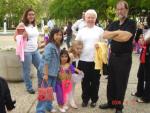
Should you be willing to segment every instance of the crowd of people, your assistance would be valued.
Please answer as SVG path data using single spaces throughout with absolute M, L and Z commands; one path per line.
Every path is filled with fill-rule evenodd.
M 17 43 L 16 53 L 19 57 L 22 64 L 22 71 L 23 77 L 27 92 L 34 95 L 35 91 L 32 86 L 32 82 L 30 78 L 31 64 L 32 64 L 37 68 L 38 88 L 40 88 L 42 84 L 46 84 L 52 88 L 56 95 L 56 99 L 58 104 L 58 110 L 61 112 L 67 112 L 70 106 L 76 109 L 78 108 L 77 104 L 75 101 L 75 88 L 76 84 L 81 82 L 82 96 L 81 94 L 82 102 L 81 107 L 87 107 L 89 103 L 92 108 L 96 107 L 99 96 L 98 91 L 99 93 L 100 79 L 103 73 L 104 67 L 103 63 L 107 65 L 108 82 L 107 85 L 107 102 L 98 106 L 101 109 L 116 109 L 115 113 L 122 113 L 124 108 L 123 104 L 129 77 L 132 62 L 133 40 L 141 44 L 140 58 L 140 62 L 139 69 L 137 75 L 138 78 L 137 91 L 130 94 L 133 96 L 138 96 L 137 102 L 144 103 L 150 103 L 150 69 L 149 71 L 150 63 L 150 31 L 148 28 L 145 34 L 143 28 L 140 27 L 136 28 L 136 22 L 128 17 L 129 8 L 127 2 L 123 0 L 116 3 L 116 13 L 118 20 L 110 23 L 105 30 L 97 24 L 97 12 L 93 9 L 89 9 L 82 13 L 82 19 L 78 20 L 72 25 L 72 22 L 69 21 L 67 27 L 64 32 L 63 30 L 57 27 L 56 28 L 50 20 L 47 25 L 50 26 L 50 31 L 47 36 L 49 37 L 45 42 L 44 52 L 41 55 L 38 50 L 38 40 L 39 34 L 38 30 L 36 26 L 35 17 L 35 11 L 31 9 L 26 10 L 23 16 L 22 21 L 17 27 L 15 32 L 14 39 Z M 53 104 L 53 100 L 38 100 L 36 108 L 36 113 L 45 113 L 45 111 L 53 112 L 57 112 Z M 12 101 L 9 93 L 8 98 L 10 102 L 9 103 L 11 107 L 7 107 L 9 111 L 14 108 L 15 101 Z M 67 36 L 67 48 L 60 49 L 65 35 Z M 147 25 L 150 29 L 150 14 L 147 18 Z M 3 113 L 5 113 L 5 105 L 9 106 L 5 101 L 1 107 L 3 107 Z M 103 54 L 107 54 L 108 58 L 104 59 L 108 61 L 103 61 Z M 108 50 L 104 51 L 104 44 L 106 45 Z M 76 76 L 79 78 L 79 82 L 75 82 Z M 74 40 L 72 40 L 72 35 L 76 36 Z M 0 80 L 0 89 L 1 87 L 1 78 Z M 8 88 L 7 92 L 10 93 Z M 4 84 L 6 87 L 8 86 Z

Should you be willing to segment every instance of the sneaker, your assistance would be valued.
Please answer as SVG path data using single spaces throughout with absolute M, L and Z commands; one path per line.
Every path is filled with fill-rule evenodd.
M 63 108 L 63 109 L 68 110 L 69 108 L 66 104 Z
M 137 93 L 136 92 L 132 92 L 131 95 L 132 96 L 137 96 Z
M 84 103 L 83 101 L 82 106 L 83 107 L 87 107 L 88 105 L 88 103 Z
M 35 90 L 31 89 L 33 90 L 27 90 L 29 94 L 35 94 Z
M 90 106 L 93 108 L 96 107 L 96 103 L 92 102 L 91 102 Z
M 78 109 L 78 106 L 74 103 L 75 104 L 71 104 L 71 107 L 75 109 Z
M 77 109 L 78 108 L 74 101 L 72 101 L 71 103 L 70 101 L 70 106 L 75 109 Z
M 136 102 L 141 103 L 145 103 L 143 99 L 139 98 L 136 100 Z
M 132 96 L 138 97 L 142 97 L 142 95 L 140 95 L 136 92 L 132 92 L 131 95 Z
M 61 107 L 58 108 L 60 112 L 65 113 L 67 111 L 63 108 L 59 108 Z
M 53 108 L 50 112 L 52 113 L 56 113 L 57 111 L 57 110 Z

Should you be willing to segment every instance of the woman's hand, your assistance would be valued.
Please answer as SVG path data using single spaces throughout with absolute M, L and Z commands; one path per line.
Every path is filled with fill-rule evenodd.
M 43 77 L 43 81 L 44 79 L 47 83 L 48 79 L 48 75 L 45 74 Z

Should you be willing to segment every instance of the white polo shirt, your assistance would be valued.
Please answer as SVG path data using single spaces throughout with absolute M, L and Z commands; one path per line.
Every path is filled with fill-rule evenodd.
M 93 26 L 92 28 L 86 27 L 85 27 L 80 30 L 79 31 L 77 35 L 75 40 L 79 40 L 83 42 L 83 48 L 80 58 L 81 61 L 92 62 L 94 61 L 95 48 L 95 44 L 100 41 L 103 37 L 104 30 L 101 28 L 97 26 Z

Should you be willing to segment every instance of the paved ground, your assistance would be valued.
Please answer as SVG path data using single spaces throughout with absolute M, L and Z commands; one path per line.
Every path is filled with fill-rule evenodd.
M 135 98 L 131 96 L 131 91 L 135 90 L 136 88 L 137 80 L 136 75 L 139 63 L 138 55 L 133 54 L 133 63 L 130 75 L 126 96 L 124 104 L 125 106 L 124 113 L 150 113 L 150 104 L 140 104 L 135 102 Z M 10 87 L 13 98 L 17 100 L 16 109 L 8 113 L 35 113 L 36 104 L 37 102 L 36 100 L 37 94 L 33 95 L 29 94 L 25 91 L 24 84 L 24 83 L 20 82 L 22 83 L 9 83 L 9 87 Z M 86 108 L 82 108 L 81 105 L 81 89 L 80 85 L 81 84 L 77 85 L 76 90 L 75 99 L 79 107 L 79 109 L 75 110 L 71 108 L 68 111 L 68 113 L 113 113 L 116 111 L 114 110 L 100 110 L 98 107 L 99 104 L 102 103 L 106 102 L 106 90 L 107 80 L 106 80 L 103 75 L 101 78 L 101 81 L 99 93 L 99 99 L 96 108 L 90 108 L 90 106 Z M 5 47 L 8 41 L 6 41 L 6 39 L 1 40 L 3 38 L 0 38 L 0 43 L 0 47 Z M 35 89 L 37 90 L 37 81 L 36 77 L 34 78 L 33 79 L 33 84 Z M 57 104 L 55 100 L 54 105 L 57 109 Z M 14 45 L 13 41 L 9 46 Z M 2 43 L 1 42 L 3 41 L 3 46 L 1 46 Z M 16 75 L 11 75 L 14 76 Z M 58 111 L 57 113 L 59 113 Z
M 25 90 L 24 85 L 23 83 L 9 83 L 9 85 L 14 99 L 15 98 L 17 101 L 17 105 L 16 109 L 9 113 L 35 113 L 36 104 L 37 102 L 36 100 L 37 94 L 33 95 L 28 94 Z M 135 90 L 137 81 L 136 76 L 136 74 L 138 66 L 138 57 L 137 55 L 133 55 L 133 63 L 131 72 L 128 86 L 126 94 L 125 103 L 124 102 L 125 106 L 124 112 L 127 113 L 149 113 L 150 111 L 149 104 L 139 104 L 135 102 L 135 98 L 134 98 L 130 95 L 131 93 L 131 91 Z M 87 108 L 82 108 L 80 107 L 81 101 L 81 90 L 80 83 L 76 88 L 76 96 L 75 98 L 78 104 L 79 108 L 78 110 L 70 109 L 69 109 L 68 113 L 112 113 L 115 111 L 111 110 L 100 110 L 97 105 L 96 109 L 95 107 L 94 109 L 89 107 Z M 100 98 L 97 104 L 98 106 L 101 102 L 102 103 L 106 102 L 106 87 L 107 81 L 102 75 L 101 81 L 99 94 Z M 33 78 L 33 80 L 34 88 L 37 90 L 36 84 L 37 82 L 36 78 Z M 56 107 L 57 109 L 57 104 L 55 101 L 54 104 Z

